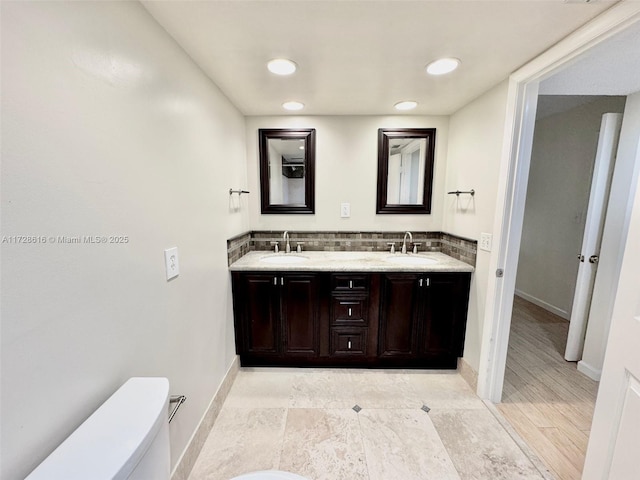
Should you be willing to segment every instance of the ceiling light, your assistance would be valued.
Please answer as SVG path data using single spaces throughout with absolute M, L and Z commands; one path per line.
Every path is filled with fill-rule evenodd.
M 403 101 L 396 103 L 394 106 L 395 109 L 403 111 L 410 110 L 411 110 L 417 107 L 418 103 L 415 101 Z
M 299 148 L 300 150 L 304 150 L 306 148 L 304 146 L 300 146 Z
M 274 59 L 268 62 L 267 66 L 270 71 L 275 74 L 280 75 L 289 75 L 295 72 L 297 67 L 293 61 L 286 59 L 278 58 L 280 59 Z
M 282 104 L 283 108 L 287 110 L 294 111 L 300 110 L 304 108 L 304 104 L 300 102 L 294 101 L 289 101 Z
M 442 58 L 428 64 L 426 68 L 427 73 L 434 75 L 440 75 L 452 72 L 454 70 L 459 66 L 460 60 L 456 58 Z

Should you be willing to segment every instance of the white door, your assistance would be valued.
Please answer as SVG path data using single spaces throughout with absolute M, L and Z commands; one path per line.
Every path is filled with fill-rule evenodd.
M 598 395 L 583 474 L 583 480 L 628 480 L 640 478 L 639 468 L 640 448 L 640 263 L 640 188 L 636 187 L 634 200 L 631 209 L 629 229 L 625 246 L 621 274 L 613 310 L 610 333 L 607 344 L 602 377 Z M 636 163 L 634 184 L 638 184 L 638 176 L 637 172 L 640 167 L 640 147 L 636 153 Z
M 579 361 L 582 357 L 586 328 L 588 320 L 597 268 L 597 264 L 611 182 L 622 121 L 622 114 L 614 113 L 603 114 L 601 125 L 595 161 L 582 245 L 579 257 L 579 265 L 575 291 L 572 308 L 565 354 L 565 359 L 569 361 Z

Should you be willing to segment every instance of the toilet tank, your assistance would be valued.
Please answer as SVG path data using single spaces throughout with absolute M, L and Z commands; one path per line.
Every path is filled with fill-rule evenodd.
M 169 387 L 168 378 L 134 377 L 126 382 L 60 445 L 28 476 L 26 480 L 168 480 L 170 476 L 170 461 L 168 415 Z

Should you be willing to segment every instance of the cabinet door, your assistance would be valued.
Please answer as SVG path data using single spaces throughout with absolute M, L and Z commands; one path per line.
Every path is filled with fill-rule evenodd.
M 279 314 L 279 303 L 277 281 L 277 277 L 270 274 L 241 274 L 240 279 L 242 291 L 241 297 L 243 313 L 241 322 L 244 333 L 245 351 L 249 353 L 279 353 L 279 334 L 280 329 Z
M 289 274 L 281 276 L 281 298 L 282 320 L 284 328 L 284 354 L 293 354 L 317 355 L 319 350 L 318 338 L 319 326 L 318 317 L 319 309 L 318 286 L 318 276 L 313 274 Z
M 421 353 L 432 354 L 444 354 L 462 356 L 465 330 L 469 288 L 469 274 L 433 274 L 426 275 L 423 284 L 425 303 L 422 326 L 424 331 L 420 332 Z
M 403 274 L 383 274 L 381 281 L 381 302 L 379 340 L 379 356 L 384 357 L 410 357 L 416 353 L 417 315 L 420 304 L 418 285 L 419 275 L 402 273 Z

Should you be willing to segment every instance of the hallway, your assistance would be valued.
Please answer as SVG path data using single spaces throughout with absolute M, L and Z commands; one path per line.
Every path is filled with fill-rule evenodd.
M 502 403 L 496 406 L 555 476 L 560 480 L 573 480 L 581 477 L 598 387 L 598 383 L 578 372 L 575 363 L 565 361 L 563 357 L 569 322 L 521 298 L 516 295 L 514 302 Z

